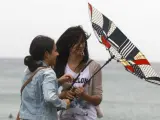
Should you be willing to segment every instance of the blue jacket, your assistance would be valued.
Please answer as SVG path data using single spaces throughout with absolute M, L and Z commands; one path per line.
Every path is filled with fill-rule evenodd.
M 65 109 L 67 105 L 66 104 L 65 102 L 58 97 L 58 83 L 56 75 L 52 68 L 47 68 L 39 71 L 35 74 L 32 80 L 24 89 L 22 93 L 21 100 L 20 113 L 20 117 L 21 119 L 38 120 L 57 120 L 57 108 Z M 23 81 L 23 85 L 25 81 L 28 80 L 32 73 L 28 70 L 26 70 L 25 75 Z

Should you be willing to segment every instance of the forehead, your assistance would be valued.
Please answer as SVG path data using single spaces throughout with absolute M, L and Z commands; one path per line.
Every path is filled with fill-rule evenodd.
M 81 36 L 79 40 L 78 40 L 76 44 L 81 44 L 85 43 L 85 39 L 82 37 Z
M 85 45 L 85 41 L 79 41 L 79 42 L 74 45 L 74 46 Z
M 57 48 L 56 44 L 54 44 L 53 47 L 54 50 L 58 49 Z

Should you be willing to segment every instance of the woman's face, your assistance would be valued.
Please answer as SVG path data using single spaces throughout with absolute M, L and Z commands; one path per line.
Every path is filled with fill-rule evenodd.
M 72 47 L 70 52 L 72 52 L 70 53 L 78 56 L 84 56 L 85 42 L 83 41 L 84 42 L 81 41 L 79 42 Z
M 54 67 L 56 63 L 56 59 L 59 54 L 57 51 L 57 48 L 55 44 L 53 45 L 53 49 L 51 53 L 45 53 L 48 55 L 46 55 L 47 57 L 47 61 L 50 66 Z

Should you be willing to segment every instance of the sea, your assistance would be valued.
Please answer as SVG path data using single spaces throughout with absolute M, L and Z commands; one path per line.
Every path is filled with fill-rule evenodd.
M 103 79 L 103 98 L 102 102 L 100 106 L 103 111 L 104 115 L 105 116 L 99 120 L 160 120 L 160 86 L 149 83 L 142 79 L 140 79 L 125 70 L 123 66 L 119 63 L 113 61 L 108 64 L 102 69 Z M 15 120 L 17 112 L 19 111 L 20 103 L 20 95 L 21 81 L 24 74 L 24 70 L 26 67 L 23 63 L 23 59 L 15 59 L 1 58 L 0 61 L 0 120 Z M 160 63 L 150 63 L 158 74 L 160 73 Z M 104 61 L 96 61 L 102 65 L 106 62 Z

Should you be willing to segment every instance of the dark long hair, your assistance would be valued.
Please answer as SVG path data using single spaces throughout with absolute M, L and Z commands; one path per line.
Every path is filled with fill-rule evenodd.
M 81 26 L 74 26 L 76 27 L 71 27 L 66 30 L 60 37 L 56 43 L 57 49 L 58 53 L 59 51 L 59 56 L 57 58 L 56 65 L 54 69 L 56 73 L 57 77 L 61 77 L 64 73 L 65 67 L 67 63 L 68 60 L 71 47 L 72 47 L 76 44 L 82 40 L 82 42 L 85 42 L 84 55 L 84 57 L 82 61 L 80 62 L 83 63 L 84 63 L 88 61 L 89 57 L 87 42 L 87 38 L 88 39 L 90 35 L 89 35 L 83 30 Z
M 30 55 L 25 57 L 24 59 L 24 63 L 27 67 L 28 65 L 28 67 L 31 72 L 35 71 L 38 67 L 42 66 L 42 63 L 38 63 L 37 61 L 44 60 L 44 55 L 46 51 L 49 53 L 51 53 L 53 49 L 53 45 L 55 44 L 54 40 L 46 36 L 40 35 L 38 36 L 37 36 L 32 40 L 29 51 Z

